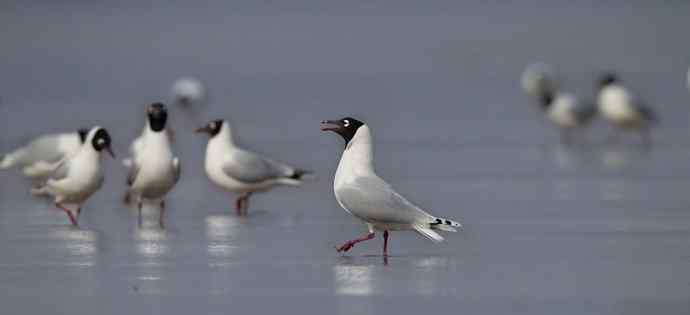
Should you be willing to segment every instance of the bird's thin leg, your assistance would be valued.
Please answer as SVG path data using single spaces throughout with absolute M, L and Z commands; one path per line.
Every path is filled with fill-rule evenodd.
M 63 210 L 68 216 L 73 226 L 78 227 L 78 222 L 77 220 L 72 213 L 70 209 L 66 208 L 66 207 L 59 203 L 55 203 L 56 207 L 57 207 Z
M 141 200 L 139 200 L 138 203 L 138 217 L 137 221 L 138 223 L 138 227 L 141 228 L 142 226 L 142 209 L 143 205 Z
M 249 203 L 249 199 L 251 195 L 251 193 L 246 193 L 244 196 L 243 206 L 242 208 L 244 217 L 248 215 Z
M 242 199 L 243 197 L 241 196 L 237 198 L 235 203 L 236 213 L 237 216 L 241 216 Z
M 384 240 L 383 255 L 386 256 L 388 255 L 388 251 L 387 249 L 388 245 L 389 233 L 386 229 L 386 231 L 384 231 L 383 236 Z
M 375 233 L 374 232 L 370 232 L 365 236 L 361 238 L 353 240 L 346 241 L 344 244 L 339 247 L 336 248 L 338 252 L 345 252 L 349 251 L 352 247 L 358 243 L 369 240 L 373 239 L 375 237 Z
M 77 208 L 77 216 L 76 214 L 77 221 L 79 219 L 81 211 L 81 207 Z
M 159 225 L 161 229 L 165 229 L 164 219 L 165 211 L 166 204 L 164 200 L 161 200 L 160 203 L 160 208 L 159 221 Z

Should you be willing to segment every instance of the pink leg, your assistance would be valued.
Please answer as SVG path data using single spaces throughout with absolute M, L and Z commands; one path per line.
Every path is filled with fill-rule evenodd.
M 160 203 L 160 209 L 159 220 L 159 224 L 160 228 L 164 229 L 165 228 L 164 219 L 165 211 L 165 207 L 166 205 L 164 200 L 163 199 Z
M 373 239 L 375 237 L 375 233 L 372 232 L 363 237 L 359 239 L 351 240 L 347 241 L 342 245 L 341 246 L 336 248 L 338 252 L 345 252 L 349 251 L 352 247 L 358 243 L 369 240 Z
M 73 226 L 78 227 L 78 223 L 76 219 L 68 208 L 64 207 L 62 204 L 58 203 L 54 204 L 59 208 L 63 210 L 68 216 Z
M 384 241 L 383 255 L 386 256 L 388 255 L 388 249 L 387 251 L 388 243 L 389 233 L 388 231 L 384 231 L 383 235 Z

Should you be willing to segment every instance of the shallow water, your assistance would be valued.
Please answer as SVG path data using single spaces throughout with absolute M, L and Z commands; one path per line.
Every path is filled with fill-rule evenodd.
M 79 229 L 70 228 L 64 214 L 45 201 L 29 198 L 26 183 L 14 172 L 0 172 L 0 309 L 14 313 L 169 314 L 288 313 L 383 314 L 616 314 L 685 313 L 690 305 L 690 200 L 686 183 L 690 180 L 689 97 L 683 81 L 689 63 L 687 34 L 690 5 L 678 2 L 662 8 L 626 2 L 624 7 L 594 2 L 590 6 L 534 2 L 524 7 L 436 1 L 423 8 L 412 2 L 347 3 L 332 7 L 308 0 L 294 6 L 266 6 L 244 1 L 232 6 L 212 2 L 205 8 L 171 4 L 160 10 L 134 3 L 113 7 L 84 4 L 3 4 L 0 18 L 12 27 L 0 31 L 3 47 L 0 153 L 10 149 L 39 134 L 97 124 L 110 128 L 120 158 L 143 122 L 143 104 L 165 98 L 168 86 L 177 75 L 197 75 L 207 82 L 213 102 L 192 111 L 173 109 L 173 124 L 183 168 L 182 180 L 168 199 L 167 230 L 158 229 L 156 207 L 146 208 L 144 227 L 137 229 L 135 213 L 120 204 L 125 180 L 120 163 L 104 157 L 107 185 L 86 204 Z M 408 198 L 437 215 L 461 220 L 466 228 L 436 245 L 408 232 L 392 232 L 390 258 L 381 257 L 381 235 L 341 256 L 333 247 L 365 232 L 365 227 L 340 209 L 333 198 L 331 181 L 342 147 L 341 139 L 318 132 L 318 121 L 348 115 L 360 118 L 372 127 L 376 141 L 376 170 Z M 609 130 L 600 122 L 572 147 L 558 145 L 558 136 L 523 98 L 516 83 L 525 64 L 539 60 L 555 64 L 569 89 L 589 98 L 598 71 L 618 68 L 625 80 L 659 110 L 662 119 L 651 148 L 643 148 L 633 135 L 613 145 L 605 142 Z M 209 119 L 229 117 L 242 144 L 274 158 L 314 170 L 320 180 L 298 188 L 282 188 L 253 197 L 248 219 L 233 216 L 234 197 L 213 187 L 201 172 L 205 139 L 190 132 Z

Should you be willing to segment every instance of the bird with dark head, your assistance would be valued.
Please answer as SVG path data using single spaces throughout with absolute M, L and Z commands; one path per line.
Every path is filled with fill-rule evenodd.
M 330 131 L 334 132 L 342 137 L 345 141 L 346 146 L 350 142 L 355 135 L 357 131 L 364 123 L 354 118 L 350 117 L 346 117 L 339 120 L 325 120 L 321 122 L 321 131 Z
M 164 104 L 160 103 L 153 103 L 147 107 L 147 115 L 149 124 L 152 131 L 157 132 L 163 131 L 165 128 L 168 116 L 167 108 Z
M 223 126 L 224 120 L 220 119 L 216 120 L 214 120 L 207 123 L 206 125 L 199 128 L 194 131 L 197 133 L 205 133 L 211 136 L 211 137 L 215 137 L 221 130 Z

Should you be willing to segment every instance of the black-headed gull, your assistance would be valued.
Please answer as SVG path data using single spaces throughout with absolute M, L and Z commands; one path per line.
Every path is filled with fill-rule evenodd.
M 549 67 L 543 64 L 534 64 L 527 67 L 521 78 L 521 84 L 525 93 L 533 99 L 544 113 L 548 120 L 561 130 L 561 141 L 569 144 L 572 140 L 572 134 L 573 130 L 588 125 L 596 115 L 596 106 L 592 103 L 587 103 L 580 100 L 574 94 L 559 91 L 559 85 L 555 77 Z
M 383 231 L 384 246 L 383 253 L 387 255 L 389 231 L 398 230 L 413 230 L 430 240 L 440 242 L 445 239 L 435 231 L 455 232 L 462 224 L 452 220 L 433 216 L 410 202 L 400 195 L 386 182 L 375 173 L 373 162 L 373 146 L 371 133 L 369 127 L 362 122 L 350 117 L 337 120 L 322 121 L 322 131 L 333 131 L 342 137 L 345 141 L 345 147 L 335 175 L 334 184 L 335 197 L 340 206 L 348 212 L 365 223 L 368 228 L 368 234 L 361 238 L 348 241 L 336 248 L 338 252 L 346 252 L 359 242 L 373 239 L 375 235 L 375 230 Z
M 615 73 L 605 73 L 599 79 L 597 83 L 598 93 L 597 106 L 601 115 L 615 127 L 619 130 L 640 132 L 645 142 L 649 144 L 649 129 L 651 125 L 658 122 L 658 117 L 654 111 L 637 98 L 623 85 L 618 77 Z
M 14 167 L 20 168 L 25 176 L 34 179 L 42 179 L 49 176 L 56 168 L 61 161 L 77 152 L 85 141 L 88 129 L 80 129 L 74 132 L 53 134 L 49 134 L 38 137 L 22 147 L 18 148 L 10 153 L 0 156 L 0 169 L 6 169 Z
M 226 190 L 241 195 L 236 201 L 236 210 L 238 215 L 245 215 L 249 205 L 249 197 L 254 193 L 267 191 L 277 185 L 300 185 L 307 179 L 308 171 L 292 167 L 282 163 L 267 159 L 238 147 L 234 142 L 230 125 L 226 120 L 215 120 L 196 130 L 197 133 L 206 133 L 211 136 L 206 147 L 205 168 L 206 174 L 212 182 Z
M 141 135 L 133 141 L 130 147 L 131 156 L 123 161 L 124 165 L 129 168 L 127 179 L 128 190 L 126 200 L 134 199 L 138 207 L 138 223 L 141 227 L 141 218 L 142 204 L 144 200 L 159 202 L 160 207 L 159 224 L 164 228 L 164 216 L 165 206 L 164 197 L 172 189 L 179 180 L 181 168 L 180 161 L 172 152 L 171 139 L 166 127 L 168 117 L 168 113 L 165 105 L 161 103 L 154 103 L 146 107 L 147 118 L 145 127 Z
M 78 226 L 78 220 L 83 203 L 95 192 L 101 187 L 104 180 L 104 176 L 101 168 L 100 153 L 105 150 L 114 158 L 114 154 L 111 149 L 111 138 L 106 129 L 97 126 L 92 128 L 87 134 L 85 142 L 81 147 L 79 151 L 63 160 L 43 186 L 32 190 L 37 194 L 46 194 L 54 196 L 55 205 L 66 213 L 74 226 Z M 77 205 L 76 210 L 70 209 L 65 205 Z M 72 212 L 76 211 L 76 215 Z

